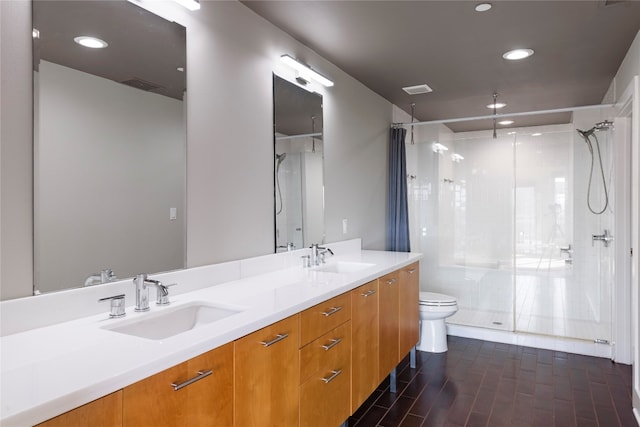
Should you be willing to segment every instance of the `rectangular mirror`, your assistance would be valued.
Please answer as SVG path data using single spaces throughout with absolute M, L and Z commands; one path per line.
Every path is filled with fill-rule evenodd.
M 303 248 L 315 243 L 322 243 L 324 239 L 324 204 L 322 95 L 309 91 L 274 75 L 274 144 L 275 230 L 276 252 Z
M 185 97 L 186 29 L 124 0 L 110 1 L 33 1 L 34 78 L 34 294 L 132 277 L 138 273 L 152 273 L 183 268 L 185 264 L 185 191 L 186 155 Z M 92 48 L 79 44 L 80 36 L 93 36 L 107 43 L 103 48 Z

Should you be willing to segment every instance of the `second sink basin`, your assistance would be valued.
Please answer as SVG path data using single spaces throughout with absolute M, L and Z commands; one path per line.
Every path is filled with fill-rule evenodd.
M 148 339 L 157 340 L 165 339 L 196 328 L 202 325 L 208 324 L 243 311 L 230 308 L 199 302 L 194 302 L 174 308 L 172 307 L 157 313 L 151 313 L 140 315 L 141 317 L 137 319 L 127 319 L 113 326 L 107 326 L 106 329 L 116 332 L 135 336 Z
M 373 266 L 376 264 L 358 262 L 344 261 L 340 261 L 331 263 L 317 267 L 315 270 L 323 272 L 344 273 L 349 273 L 356 272 Z

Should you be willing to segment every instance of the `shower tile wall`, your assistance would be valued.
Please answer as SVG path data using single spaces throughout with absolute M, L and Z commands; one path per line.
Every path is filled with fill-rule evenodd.
M 586 186 L 590 164 L 590 156 L 585 144 L 578 139 L 573 125 L 560 125 L 518 130 L 518 136 L 504 133 L 494 140 L 489 132 L 456 134 L 441 125 L 421 128 L 420 143 L 408 150 L 410 169 L 414 167 L 416 178 L 409 181 L 412 248 L 425 254 L 421 280 L 422 289 L 453 295 L 458 298 L 459 312 L 448 320 L 452 323 L 506 330 L 589 339 L 610 337 L 610 316 L 611 256 L 598 247 L 591 245 L 591 234 L 598 234 L 605 223 L 610 227 L 610 219 L 588 213 L 586 206 Z M 433 152 L 432 145 L 436 140 L 450 149 L 442 153 Z M 606 140 L 602 145 L 606 171 L 610 167 Z M 451 153 L 458 153 L 465 158 L 459 162 L 453 162 Z M 594 177 L 593 190 L 601 189 Z M 559 250 L 570 245 L 573 253 Z M 598 194 L 592 193 L 593 201 L 600 201 Z M 593 125 L 593 117 L 582 117 Z

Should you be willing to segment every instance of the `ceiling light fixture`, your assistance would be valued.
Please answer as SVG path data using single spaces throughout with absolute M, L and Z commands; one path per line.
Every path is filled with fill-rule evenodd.
M 448 146 L 447 148 L 445 145 L 435 142 L 432 144 L 432 148 L 433 152 L 438 153 L 443 153 L 443 152 L 448 150 Z
M 32 31 L 32 38 L 37 39 L 40 37 L 40 31 L 35 28 L 33 28 Z
M 503 120 L 499 122 L 498 123 L 498 124 L 503 125 L 510 125 L 514 123 L 514 121 L 512 120 Z
M 188 9 L 192 11 L 199 10 L 201 6 L 198 0 L 174 0 L 175 2 Z
M 452 161 L 456 163 L 460 163 L 461 160 L 464 160 L 464 157 L 461 155 L 456 153 L 452 153 L 451 158 L 452 156 Z
M 489 10 L 492 8 L 492 4 L 490 3 L 480 3 L 475 6 L 475 11 L 480 12 L 484 12 Z
M 85 36 L 79 36 L 74 38 L 75 42 L 85 47 L 96 49 L 106 48 L 109 44 L 105 41 L 95 37 Z
M 534 51 L 531 49 L 525 48 L 521 48 L 523 49 L 517 49 L 511 50 L 507 52 L 502 55 L 504 59 L 511 60 L 519 60 L 527 58 L 533 55 Z
M 543 134 L 541 133 L 534 133 L 530 135 L 536 137 L 538 136 L 540 136 Z
M 500 109 L 506 107 L 507 104 L 503 103 L 491 103 L 493 104 L 488 104 L 486 107 L 490 109 Z
M 326 87 L 331 87 L 335 84 L 332 81 L 313 70 L 309 67 L 301 63 L 289 55 L 285 54 L 280 57 L 283 62 L 299 72 L 301 77 L 307 80 L 311 79 L 316 81 Z

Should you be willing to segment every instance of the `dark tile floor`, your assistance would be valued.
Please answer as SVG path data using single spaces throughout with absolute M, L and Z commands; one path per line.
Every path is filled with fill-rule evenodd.
M 637 423 L 632 413 L 631 392 L 631 366 L 615 364 L 609 360 L 559 352 L 449 336 L 449 352 L 438 354 L 418 352 L 416 369 L 410 369 L 407 357 L 397 369 L 397 394 L 389 393 L 389 379 L 385 380 L 349 420 L 348 427 L 399 426 L 405 427 L 432 426 L 562 426 L 636 427 Z

